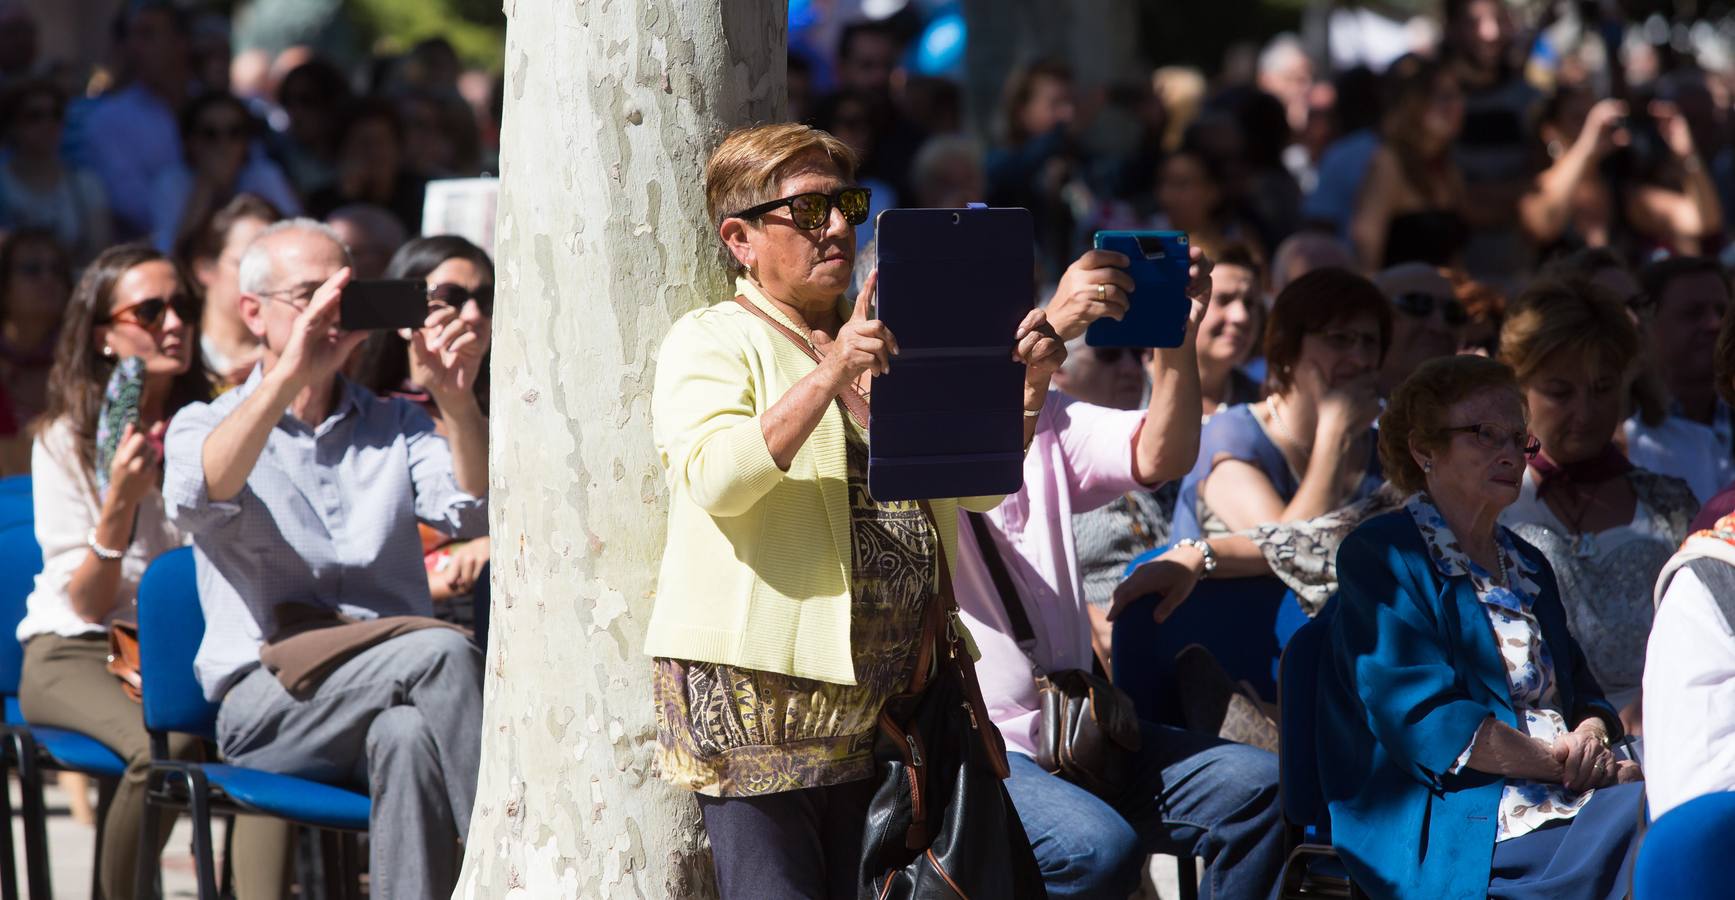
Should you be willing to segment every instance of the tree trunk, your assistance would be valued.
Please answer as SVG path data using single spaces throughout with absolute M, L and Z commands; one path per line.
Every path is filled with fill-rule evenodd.
M 657 783 L 649 773 L 654 734 L 649 661 L 640 652 L 663 545 L 666 511 L 664 477 L 652 444 L 648 405 L 657 350 L 674 318 L 725 296 L 727 281 L 701 189 L 705 157 L 730 127 L 781 119 L 785 101 L 786 5 L 780 0 L 614 0 L 610 2 L 507 0 L 506 92 L 497 264 L 501 293 L 492 357 L 491 472 L 494 600 L 487 669 L 482 773 L 457 897 L 702 897 L 715 893 L 699 817 L 692 798 Z

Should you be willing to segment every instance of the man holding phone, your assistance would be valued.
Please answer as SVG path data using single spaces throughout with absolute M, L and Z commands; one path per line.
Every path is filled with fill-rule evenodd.
M 269 227 L 248 247 L 240 263 L 241 314 L 263 346 L 263 360 L 245 383 L 208 404 L 192 404 L 176 417 L 167 436 L 164 494 L 168 516 L 193 539 L 206 629 L 195 670 L 209 700 L 220 703 L 218 741 L 225 758 L 235 764 L 340 783 L 366 781 L 371 798 L 372 878 L 383 897 L 445 896 L 457 883 L 456 841 L 468 830 L 480 753 L 481 654 L 466 634 L 434 624 L 417 522 L 465 539 L 486 533 L 487 425 L 471 389 L 486 347 L 451 308 L 438 310 L 409 335 L 412 378 L 435 395 L 449 432 L 442 438 L 425 412 L 407 400 L 378 398 L 339 373 L 367 332 L 342 330 L 338 321 L 352 273 L 347 251 L 327 225 L 301 218 Z M 343 626 L 321 630 L 336 668 L 292 695 L 288 667 L 278 675 L 261 665 L 261 648 L 284 636 L 278 618 L 293 606 L 303 614 L 308 606 L 337 626 L 338 616 L 408 623 L 393 637 L 361 647 L 343 645 Z

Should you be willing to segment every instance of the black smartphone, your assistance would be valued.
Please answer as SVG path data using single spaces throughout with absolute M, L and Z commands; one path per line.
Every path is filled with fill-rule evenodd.
M 340 325 L 345 330 L 378 330 L 422 327 L 428 315 L 428 301 L 426 283 L 418 279 L 353 280 L 343 288 L 340 304 Z

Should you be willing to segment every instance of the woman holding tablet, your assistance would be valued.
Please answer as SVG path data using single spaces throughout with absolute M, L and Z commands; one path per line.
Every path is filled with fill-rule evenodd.
M 867 428 L 846 410 L 845 392 L 865 394 L 898 354 L 897 337 L 870 315 L 875 284 L 871 275 L 852 310 L 844 299 L 855 262 L 854 230 L 868 215 L 868 191 L 854 185 L 856 156 L 833 136 L 799 124 L 774 124 L 735 131 L 712 154 L 704 175 L 708 210 L 735 272 L 734 296 L 680 318 L 661 347 L 652 404 L 653 430 L 671 494 L 667 545 L 645 651 L 654 658 L 658 731 L 657 770 L 664 781 L 699 794 L 723 898 L 854 896 L 867 807 L 875 787 L 872 748 L 883 703 L 908 683 L 924 608 L 940 595 L 941 561 L 956 559 L 956 509 L 991 510 L 1000 497 L 930 501 L 933 517 L 915 502 L 877 502 L 867 493 Z M 1035 310 L 1016 330 L 1016 356 L 1026 365 L 1025 408 L 1039 411 L 1065 350 Z M 1037 419 L 1025 417 L 1026 445 Z

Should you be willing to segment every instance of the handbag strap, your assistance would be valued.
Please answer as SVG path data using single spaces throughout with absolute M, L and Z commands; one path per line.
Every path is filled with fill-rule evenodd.
M 1007 615 L 1015 641 L 1029 660 L 1036 675 L 1040 678 L 1046 673 L 1034 657 L 1036 637 L 1019 593 L 995 541 L 985 515 L 971 511 L 967 515 L 983 561 L 995 586 L 997 595 Z
M 810 341 L 803 338 L 793 330 L 741 295 L 735 295 L 733 300 L 787 338 L 818 364 L 823 358 Z M 838 394 L 837 399 L 852 418 L 863 428 L 867 428 L 869 423 L 869 411 L 867 399 L 855 385 L 851 384 Z

